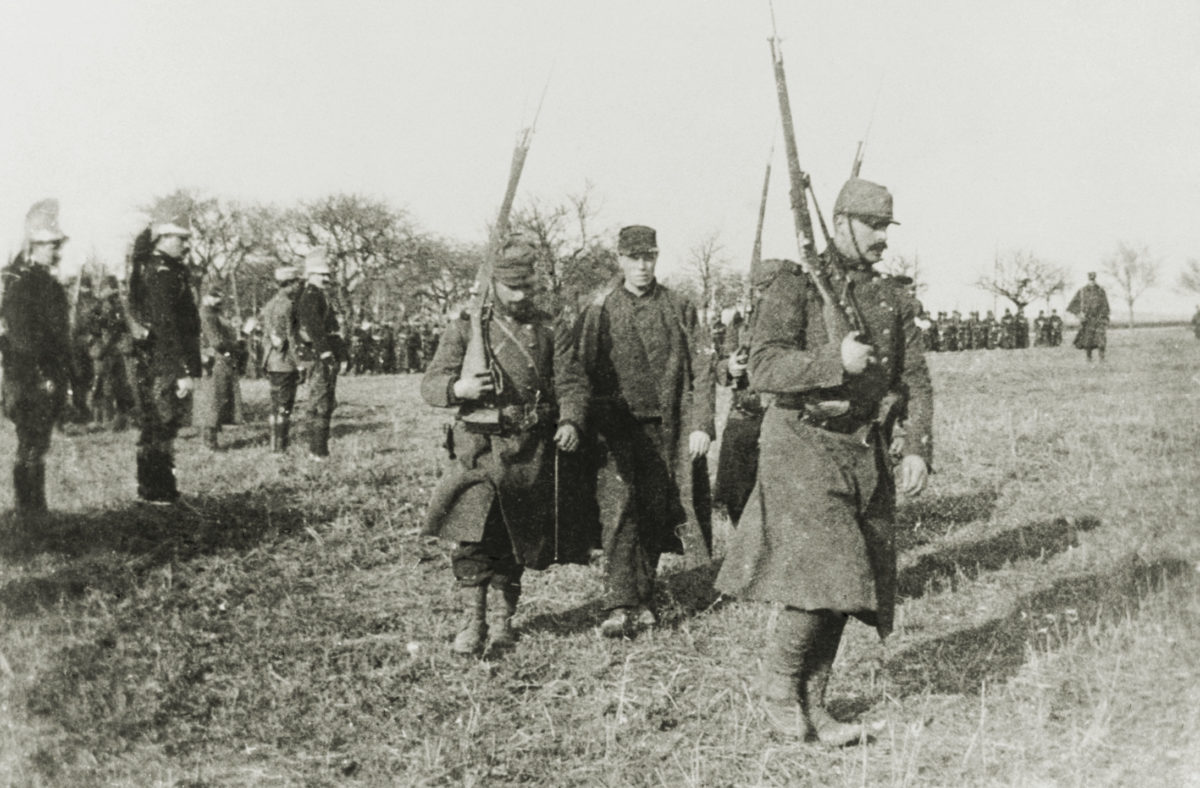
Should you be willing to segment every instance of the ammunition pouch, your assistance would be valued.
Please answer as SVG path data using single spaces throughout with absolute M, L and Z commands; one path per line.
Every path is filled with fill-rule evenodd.
M 468 433 L 507 436 L 556 428 L 558 411 L 554 404 L 490 406 L 474 404 L 461 407 L 457 417 Z

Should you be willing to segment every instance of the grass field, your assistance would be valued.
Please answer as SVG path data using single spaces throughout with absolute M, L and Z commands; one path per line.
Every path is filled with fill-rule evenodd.
M 527 575 L 517 648 L 491 661 L 463 660 L 448 651 L 456 622 L 447 552 L 416 532 L 441 463 L 440 426 L 448 417 L 421 404 L 416 376 L 342 379 L 330 463 L 312 466 L 298 450 L 278 459 L 266 450 L 264 384 L 243 385 L 253 423 L 223 432 L 229 451 L 206 453 L 190 429 L 179 440 L 179 476 L 189 507 L 163 512 L 133 504 L 134 432 L 56 435 L 47 475 L 54 516 L 32 535 L 17 534 L 9 517 L 0 522 L 0 783 L 16 785 L 598 785 L 731 786 L 756 785 L 1200 785 L 1200 348 L 1184 327 L 1110 332 L 1109 362 L 1089 366 L 1071 347 L 934 355 L 936 472 L 925 496 L 902 504 L 898 532 L 902 597 L 895 634 L 883 644 L 864 625 L 850 625 L 832 686 L 834 711 L 883 724 L 873 744 L 832 751 L 785 740 L 765 729 L 749 689 L 764 644 L 765 608 L 715 598 L 712 571 L 666 565 L 661 586 L 662 628 L 630 641 L 597 638 L 599 567 L 566 567 Z M 8 422 L 0 431 L 0 456 L 11 456 L 15 437 Z M 729 525 L 718 522 L 718 550 Z M 12 505 L 5 483 L 0 508 Z

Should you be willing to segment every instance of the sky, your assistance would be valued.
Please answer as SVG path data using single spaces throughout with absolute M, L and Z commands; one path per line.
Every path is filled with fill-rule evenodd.
M 772 19 L 766 1 L 546 1 L 186 0 L 97 2 L 0 2 L 0 245 L 15 252 L 28 206 L 47 195 L 60 198 L 67 245 L 63 269 L 72 272 L 93 252 L 115 264 L 144 219 L 137 206 L 182 186 L 227 199 L 285 204 L 342 191 L 382 198 L 407 211 L 424 230 L 462 241 L 481 241 L 502 197 L 514 140 L 546 92 L 517 199 L 554 204 L 590 185 L 605 232 L 636 222 L 658 228 L 662 273 L 679 276 L 691 249 L 716 232 L 731 268 L 748 266 L 767 154 L 775 142 L 763 254 L 797 257 L 768 43 Z M 1023 248 L 1071 270 L 1069 293 L 1122 241 L 1145 244 L 1161 262 L 1161 285 L 1140 297 L 1139 314 L 1190 316 L 1200 295 L 1178 293 L 1174 285 L 1187 258 L 1200 257 L 1200 4 L 1192 0 L 1007 2 L 776 0 L 775 14 L 784 52 L 800 157 L 827 212 L 847 174 L 858 142 L 870 128 L 862 174 L 891 188 L 900 225 L 892 229 L 891 251 L 919 258 L 930 309 L 991 309 L 993 299 L 974 286 L 999 253 Z

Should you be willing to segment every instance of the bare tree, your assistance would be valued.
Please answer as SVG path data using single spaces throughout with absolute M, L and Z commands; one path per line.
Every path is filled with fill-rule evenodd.
M 713 231 L 707 235 L 698 243 L 689 249 L 687 260 L 688 268 L 699 289 L 700 302 L 696 304 L 708 313 L 716 304 L 717 289 L 723 274 L 724 267 L 728 260 L 724 253 L 724 248 L 719 239 L 719 232 Z
M 1153 257 L 1145 244 L 1133 244 L 1119 241 L 1114 252 L 1102 261 L 1102 270 L 1115 281 L 1127 306 L 1129 326 L 1134 327 L 1134 304 L 1143 293 L 1157 282 L 1160 261 Z
M 893 277 L 909 277 L 913 283 L 914 292 L 919 295 L 927 289 L 928 285 L 924 280 L 923 273 L 918 255 L 914 254 L 911 256 L 895 253 L 887 260 L 876 268 L 881 272 Z
M 1190 258 L 1185 264 L 1184 268 L 1179 277 L 1179 286 L 1184 289 L 1193 293 L 1200 294 L 1200 259 L 1194 258 Z
M 975 283 L 978 288 L 1011 301 L 1019 311 L 1034 301 L 1040 299 L 1048 302 L 1051 297 L 1065 290 L 1067 279 L 1066 269 L 1039 257 L 1030 250 L 1016 249 L 997 255 L 991 275 L 982 277 Z

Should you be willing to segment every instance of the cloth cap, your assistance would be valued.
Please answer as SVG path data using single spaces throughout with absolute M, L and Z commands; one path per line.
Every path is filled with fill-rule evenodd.
M 298 269 L 294 266 L 282 266 L 275 269 L 274 274 L 275 281 L 279 283 L 285 283 L 293 281 L 299 278 L 299 274 Z
M 167 235 L 177 235 L 188 237 L 192 234 L 192 224 L 190 214 L 190 206 L 185 198 L 178 196 L 171 196 L 159 202 L 151 215 L 151 233 L 155 238 Z
M 840 214 L 877 219 L 885 219 L 892 224 L 898 224 L 893 217 L 893 199 L 886 187 L 860 178 L 851 178 L 844 184 L 835 201 L 834 215 Z
M 304 260 L 304 268 L 305 276 L 310 276 L 314 274 L 330 274 L 330 269 L 326 250 L 322 247 L 316 247 L 307 254 Z
M 494 263 L 493 276 L 496 281 L 513 288 L 527 287 L 533 284 L 535 277 L 535 263 L 539 256 L 539 249 L 535 238 L 523 233 L 514 233 L 505 238 Z
M 59 203 L 57 199 L 50 198 L 35 203 L 28 212 L 25 223 L 25 234 L 27 243 L 65 241 L 68 237 L 60 230 L 58 217 L 59 213 Z
M 658 252 L 656 232 L 653 228 L 642 225 L 633 225 L 620 228 L 618 242 L 618 254 L 625 256 Z
M 1092 271 L 1094 272 L 1088 272 L 1087 276 L 1089 280 L 1095 280 L 1097 275 L 1096 272 Z

